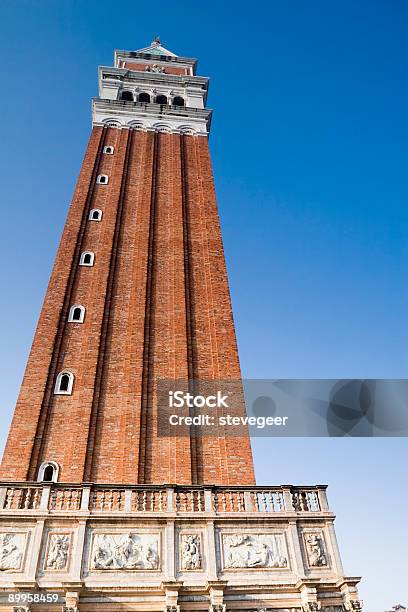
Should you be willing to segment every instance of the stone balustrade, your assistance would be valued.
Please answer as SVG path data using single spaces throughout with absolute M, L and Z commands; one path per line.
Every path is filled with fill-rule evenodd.
M 282 486 L 276 487 L 252 487 L 145 485 L 122 486 L 89 484 L 73 485 L 58 483 L 0 483 L 0 512 L 40 510 L 47 512 L 76 511 L 85 511 L 89 513 L 115 512 L 134 513 L 172 513 L 178 514 L 211 513 L 217 515 L 247 513 L 266 514 L 281 513 L 317 513 L 329 511 L 324 485 L 305 487 Z

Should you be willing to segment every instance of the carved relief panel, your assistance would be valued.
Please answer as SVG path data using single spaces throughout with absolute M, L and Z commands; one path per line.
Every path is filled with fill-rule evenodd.
M 94 534 L 91 550 L 90 568 L 96 570 L 155 570 L 159 569 L 160 563 L 160 557 L 159 534 L 126 532 L 124 533 L 108 533 Z
M 26 546 L 28 538 L 28 532 L 0 532 L 0 571 L 20 571 L 22 568 Z
M 197 534 L 181 534 L 180 539 L 180 566 L 182 570 L 199 570 L 203 568 L 201 536 Z
M 328 567 L 328 557 L 323 532 L 321 531 L 310 531 L 303 534 L 307 560 L 309 567 L 313 568 L 322 567 Z
M 51 532 L 48 535 L 46 551 L 44 562 L 44 570 L 55 570 L 63 571 L 68 569 L 69 556 L 70 552 L 72 535 L 71 533 Z
M 287 568 L 289 564 L 284 535 L 281 533 L 266 533 L 262 534 L 249 532 L 242 534 L 222 534 L 222 553 L 223 565 L 225 569 L 270 568 Z

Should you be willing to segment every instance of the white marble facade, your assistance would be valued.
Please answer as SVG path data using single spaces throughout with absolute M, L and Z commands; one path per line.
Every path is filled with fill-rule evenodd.
M 36 509 L 7 508 L 7 496 L 0 500 L 0 607 L 1 593 L 15 589 L 56 591 L 66 598 L 66 606 L 80 612 L 83 605 L 87 612 L 96 598 L 101 603 L 112 602 L 112 610 L 125 609 L 156 612 L 183 611 L 229 612 L 237 609 L 254 612 L 258 609 L 337 612 L 358 609 L 357 578 L 344 576 L 333 526 L 334 516 L 325 505 L 323 496 L 319 512 L 296 511 L 291 508 L 283 508 L 281 512 L 267 512 L 246 497 L 245 507 L 238 510 L 223 504 L 221 512 L 211 501 L 211 494 L 203 493 L 201 510 L 189 510 L 194 504 L 179 504 L 171 501 L 173 493 L 169 490 L 159 497 L 168 499 L 156 514 L 143 509 L 143 494 L 141 510 L 133 511 L 129 495 L 124 493 L 123 516 L 118 517 L 118 511 L 91 506 L 89 493 L 82 492 L 81 504 L 75 509 L 55 504 L 50 494 L 48 506 L 44 503 Z M 195 602 L 190 610 L 188 602 Z

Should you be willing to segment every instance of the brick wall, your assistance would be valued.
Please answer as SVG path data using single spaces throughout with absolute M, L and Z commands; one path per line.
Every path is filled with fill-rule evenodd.
M 158 437 L 155 386 L 158 379 L 232 379 L 240 377 L 239 364 L 207 138 L 111 129 L 94 128 L 78 181 L 40 317 L 1 466 L 0 478 L 6 480 L 35 479 L 41 462 L 52 459 L 61 465 L 60 480 L 70 482 L 90 481 L 108 483 L 190 483 L 253 484 L 254 478 L 249 437 L 226 437 L 223 430 L 217 436 L 195 439 Z M 72 396 L 57 396 L 53 392 L 57 372 L 67 369 L 76 375 Z M 84 324 L 66 322 L 71 304 L 81 304 L 87 307 Z M 95 251 L 94 267 L 77 266 L 81 251 Z M 87 220 L 90 208 L 100 208 L 104 215 L 100 223 Z M 96 185 L 97 174 L 108 174 L 109 185 Z M 102 154 L 105 143 L 115 146 L 114 156 Z

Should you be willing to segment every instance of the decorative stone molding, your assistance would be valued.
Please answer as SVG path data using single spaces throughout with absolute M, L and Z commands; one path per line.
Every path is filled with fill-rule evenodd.
M 327 557 L 324 539 L 322 532 L 314 532 L 312 533 L 305 533 L 304 536 L 308 562 L 310 567 L 326 567 L 328 563 L 327 562 Z
M 145 68 L 145 72 L 149 72 L 158 73 L 160 74 L 165 73 L 165 68 L 156 64 L 152 64 L 154 65 L 147 65 Z
M 359 611 L 363 609 L 363 602 L 360 600 L 352 600 L 348 601 L 343 604 L 344 609 L 348 612 L 353 611 Z
M 0 535 L 0 570 L 20 570 L 22 565 L 26 541 L 27 533 L 21 532 L 2 532 Z
M 135 124 L 140 125 L 142 129 L 158 131 L 163 125 L 170 133 L 192 133 L 197 135 L 208 136 L 211 122 L 211 110 L 204 108 L 194 108 L 171 106 L 161 106 L 157 104 L 131 103 L 124 105 L 121 101 L 104 99 L 94 99 L 92 107 L 92 119 L 93 125 L 105 126 L 116 128 L 125 128 Z
M 201 541 L 200 535 L 196 534 L 181 534 L 181 568 L 184 570 L 197 570 L 202 568 Z
M 226 612 L 226 604 L 211 604 L 209 607 L 209 612 Z
M 288 563 L 283 534 L 240 534 L 222 535 L 224 568 L 288 568 Z
M 166 605 L 164 612 L 180 612 L 180 606 L 178 605 Z
M 317 612 L 322 609 L 321 608 L 321 603 L 316 601 L 311 601 L 313 602 L 307 602 L 302 605 L 303 612 Z
M 68 557 L 71 539 L 71 534 L 65 533 L 50 533 L 48 537 L 47 550 L 44 565 L 44 570 L 63 570 L 67 568 L 68 562 Z
M 91 569 L 104 570 L 157 570 L 159 567 L 159 538 L 158 534 L 139 534 L 128 532 L 129 533 L 107 534 L 95 534 L 93 541 L 91 556 Z

